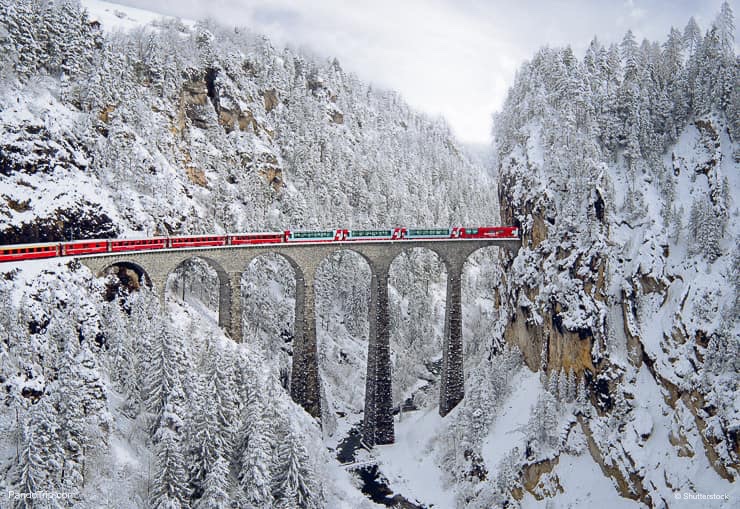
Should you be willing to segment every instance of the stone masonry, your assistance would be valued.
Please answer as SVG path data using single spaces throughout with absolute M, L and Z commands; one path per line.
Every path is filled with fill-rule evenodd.
M 461 279 L 464 263 L 473 252 L 483 247 L 496 246 L 517 250 L 520 244 L 518 240 L 478 239 L 474 240 L 395 241 L 231 246 L 213 248 L 164 250 L 78 257 L 95 275 L 102 275 L 107 268 L 119 264 L 138 267 L 148 278 L 164 303 L 167 278 L 180 264 L 193 257 L 201 258 L 214 268 L 219 277 L 219 323 L 234 341 L 242 342 L 241 276 L 251 261 L 262 254 L 275 253 L 286 259 L 294 269 L 296 280 L 296 302 L 292 373 L 290 390 L 292 398 L 314 417 L 319 418 L 321 414 L 320 388 L 314 308 L 314 278 L 320 263 L 336 251 L 349 250 L 358 253 L 367 261 L 372 273 L 365 409 L 362 431 L 366 445 L 394 443 L 392 405 L 388 287 L 388 274 L 392 261 L 404 251 L 414 248 L 424 248 L 435 252 L 447 268 L 447 288 L 439 412 L 443 417 L 463 399 L 464 393 L 461 293 Z

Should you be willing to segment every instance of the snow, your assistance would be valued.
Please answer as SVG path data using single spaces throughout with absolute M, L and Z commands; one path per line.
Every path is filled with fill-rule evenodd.
M 65 266 L 69 259 L 51 258 L 53 259 L 46 259 L 30 260 L 15 262 L 4 262 L 0 263 L 0 274 L 11 274 L 15 284 L 12 286 L 14 302 L 20 302 L 22 296 L 26 287 L 41 274 L 45 272 L 61 272 L 66 270 Z
M 391 445 L 377 446 L 374 451 L 379 463 L 379 469 L 389 481 L 389 486 L 395 493 L 399 493 L 409 500 L 415 500 L 428 506 L 432 504 L 442 509 L 455 507 L 455 493 L 443 481 L 443 473 L 431 451 L 433 438 L 439 435 L 444 423 L 436 408 L 428 408 L 424 410 L 404 413 L 401 420 L 396 419 L 395 443 Z
M 224 75 L 218 84 L 240 90 L 233 96 L 223 95 L 221 106 L 254 111 L 260 128 L 253 133 L 234 132 L 219 139 L 216 130 L 191 129 L 188 139 L 168 138 L 127 124 L 117 134 L 137 138 L 130 148 L 144 173 L 150 162 L 156 176 L 132 184 L 124 172 L 107 182 L 86 170 L 91 164 L 73 141 L 86 117 L 69 104 L 52 78 L 22 91 L 7 88 L 0 96 L 0 143 L 18 143 L 24 154 L 37 146 L 25 133 L 42 128 L 50 134 L 47 150 L 74 165 L 56 164 L 46 173 L 20 172 L 4 179 L 4 194 L 31 207 L 8 216 L 7 224 L 16 225 L 84 201 L 99 205 L 125 235 L 143 235 L 134 225 L 151 228 L 166 217 L 208 218 L 202 224 L 177 226 L 225 229 L 227 224 L 211 224 L 211 202 L 221 189 L 189 187 L 179 192 L 180 157 L 167 157 L 165 146 L 187 144 L 211 183 L 223 180 L 226 172 L 210 163 L 227 159 L 232 140 L 250 161 L 274 156 L 286 176 L 296 176 L 276 203 L 307 205 L 308 212 L 289 216 L 294 222 L 318 213 L 358 222 L 431 217 L 444 218 L 448 212 L 435 210 L 435 202 L 408 201 L 417 186 L 406 188 L 402 180 L 392 180 L 402 159 L 390 157 L 445 133 L 406 138 L 392 130 L 401 116 L 415 118 L 407 111 L 388 119 L 372 117 L 387 103 L 379 96 L 366 105 L 359 100 L 365 88 L 322 102 L 297 101 L 303 113 L 347 112 L 346 124 L 338 126 L 299 121 L 306 132 L 287 127 L 296 120 L 286 114 L 288 100 L 267 116 L 256 89 L 275 89 L 285 98 L 285 73 L 238 77 L 251 83 L 245 89 Z M 713 262 L 688 254 L 686 234 L 678 242 L 667 239 L 660 212 L 665 199 L 656 175 L 638 170 L 635 183 L 644 200 L 644 209 L 630 219 L 620 207 L 626 201 L 629 178 L 623 153 L 605 164 L 597 183 L 608 173 L 612 188 L 602 187 L 610 211 L 607 288 L 603 309 L 584 295 L 582 286 L 564 268 L 578 268 L 579 246 L 548 267 L 552 272 L 544 276 L 533 249 L 522 248 L 513 271 L 541 294 L 530 300 L 520 293 L 517 305 L 532 309 L 531 325 L 548 325 L 537 308 L 551 296 L 570 307 L 562 316 L 564 327 L 576 329 L 606 315 L 608 360 L 614 370 L 602 374 L 619 383 L 614 394 L 629 396 L 623 414 L 589 417 L 594 440 L 604 461 L 624 474 L 637 474 L 656 506 L 664 499 L 670 507 L 731 507 L 740 495 L 737 485 L 722 480 L 708 460 L 699 418 L 705 410 L 688 407 L 682 399 L 670 403 L 666 380 L 687 393 L 697 388 L 696 366 L 703 349 L 693 338 L 696 330 L 711 334 L 721 326 L 735 296 L 727 281 L 735 260 L 726 255 Z M 336 445 L 361 418 L 367 343 L 345 324 L 346 311 L 333 293 L 317 318 L 325 410 L 331 413 L 322 430 L 275 383 L 275 366 L 289 356 L 283 341 L 264 324 L 294 304 L 285 285 L 274 279 L 260 286 L 267 299 L 253 333 L 263 344 L 233 344 L 218 328 L 216 314 L 198 301 L 169 299 L 167 313 L 181 334 L 209 340 L 249 358 L 270 388 L 280 392 L 273 402 L 301 432 L 326 484 L 328 507 L 371 507 L 352 478 L 325 449 Z M 397 417 L 395 444 L 377 447 L 374 453 L 394 492 L 434 507 L 456 507 L 456 486 L 447 486 L 435 449 L 447 423 L 461 413 L 456 410 L 442 420 L 433 406 Z M 586 448 L 584 434 L 567 404 L 560 407 L 560 421 L 573 424 L 565 452 L 552 450 L 559 462 L 544 481 L 558 482 L 565 492 L 544 502 L 525 491 L 522 507 L 579 507 L 583 506 L 632 507 L 641 505 L 623 497 Z M 149 469 L 151 461 L 141 423 L 130 420 L 121 410 L 121 396 L 111 389 L 106 396 L 114 422 L 108 459 L 90 463 L 94 479 L 89 493 L 109 492 L 123 478 L 126 490 L 143 486 L 135 474 Z M 524 434 L 533 407 L 544 390 L 537 374 L 522 368 L 512 379 L 512 392 L 503 400 L 480 450 L 491 480 L 508 450 L 524 448 Z M 536 210 L 526 203 L 534 194 L 553 202 L 563 201 L 552 167 L 548 130 L 535 115 L 520 129 L 527 140 L 504 159 L 528 170 L 532 187 L 518 184 L 512 191 L 514 209 Z M 682 222 L 687 224 L 691 202 L 707 197 L 712 180 L 693 171 L 713 149 L 704 146 L 699 129 L 689 123 L 664 159 L 665 166 L 677 168 L 674 203 L 683 205 Z M 355 178 L 357 165 L 372 167 L 381 183 L 361 197 L 373 207 L 395 211 L 400 197 L 417 209 L 392 214 L 336 208 L 323 201 L 328 183 L 359 182 L 366 192 L 370 184 Z M 155 32 L 162 21 L 158 14 L 98 0 L 82 1 L 106 32 L 144 27 Z M 412 374 L 394 387 L 395 400 L 419 389 L 420 351 L 409 352 L 414 333 L 393 331 L 394 374 Z M 54 272 L 71 284 L 65 259 L 2 264 L 0 271 L 15 271 L 13 289 L 16 303 L 32 282 Z M 504 312 L 491 311 L 494 299 L 478 296 L 464 310 L 465 330 L 485 312 L 492 328 L 474 339 L 482 344 L 500 338 Z M 434 360 L 442 337 L 443 286 L 432 282 L 427 315 L 433 317 L 422 353 Z M 252 209 L 234 200 L 232 210 L 238 224 L 279 223 L 289 211 L 259 203 Z M 721 160 L 715 174 L 727 178 L 732 192 L 740 188 L 734 145 L 725 129 L 720 129 Z M 725 417 L 736 424 L 740 408 L 733 371 L 710 381 L 732 409 Z M 329 144 L 332 165 L 350 170 L 341 173 L 323 164 L 324 154 L 313 158 L 297 140 L 301 138 L 340 140 Z M 143 106 L 142 125 L 154 126 L 175 107 L 157 96 Z M 738 236 L 738 197 L 730 195 L 730 220 L 721 245 L 725 253 L 735 250 Z M 391 302 L 402 318 L 420 307 L 396 284 L 390 291 Z M 730 501 L 711 503 L 674 499 L 678 493 L 728 493 Z M 293 68 L 294 55 L 264 49 L 275 69 Z M 425 158 L 411 151 L 410 160 L 439 161 L 456 177 L 468 171 L 457 171 L 454 158 Z M 326 90 L 352 88 L 348 80 L 319 77 Z M 445 193 L 462 197 L 443 205 L 471 202 L 467 184 Z M 246 203 L 258 196 L 251 183 L 233 189 Z M 641 277 L 665 285 L 665 291 L 643 291 Z M 627 353 L 627 331 L 639 338 L 640 348 Z M 262 362 L 261 346 L 285 356 Z M 430 180 L 421 168 L 408 167 L 417 182 Z M 473 358 L 483 358 L 487 346 L 466 347 Z M 352 128 L 359 120 L 377 122 L 376 130 Z M 10 439 L 3 439 L 2 458 L 12 457 Z M 14 431 L 13 424 L 0 419 L 4 437 Z M 353 158 L 354 153 L 380 153 L 379 159 Z M 576 274 L 587 279 L 592 268 L 583 263 Z M 26 385 L 40 390 L 45 380 L 40 376 Z M 183 208 L 151 211 L 177 201 Z M 58 297 L 71 295 L 68 287 L 55 290 Z M 623 308 L 625 291 L 635 310 Z M 120 107 L 118 123 L 132 112 Z M 522 223 L 530 227 L 534 218 L 528 212 Z M 499 283 L 475 289 L 484 294 Z M 404 141 L 386 152 L 385 143 Z M 185 21 L 180 31 L 185 34 L 193 22 Z M 469 277 L 474 281 L 481 277 L 476 267 Z M 641 364 L 641 348 L 651 364 Z M 340 192 L 332 205 L 346 201 Z M 683 345 L 673 335 L 687 334 Z M 164 193 L 142 194 L 164 187 Z M 557 238 L 545 240 L 557 249 Z M 660 254 L 667 243 L 670 255 Z M 707 420 L 710 430 L 718 423 Z M 151 113 L 168 110 L 160 117 Z
M 107 189 L 91 173 L 78 170 L 89 166 L 89 162 L 75 145 L 82 118 L 81 114 L 63 103 L 47 87 L 53 86 L 44 79 L 22 90 L 8 87 L 0 93 L 0 122 L 5 128 L 0 134 L 0 144 L 14 146 L 26 154 L 33 165 L 37 162 L 49 165 L 48 171 L 15 173 L 3 179 L 3 194 L 19 203 L 27 203 L 27 210 L 17 210 L 8 217 L 3 216 L 2 225 L 17 225 L 31 222 L 40 217 L 50 217 L 58 209 L 74 209 L 82 202 L 100 206 L 102 212 L 108 215 L 115 224 L 126 225 L 119 216 Z M 52 138 L 48 148 L 28 134 L 36 130 Z M 38 153 L 43 151 L 52 155 L 40 159 Z
M 81 4 L 87 9 L 91 20 L 100 22 L 103 29 L 107 31 L 124 30 L 129 30 L 143 26 L 156 24 L 160 19 L 174 19 L 151 11 L 100 0 L 81 0 Z M 191 20 L 180 20 L 184 25 L 192 27 L 195 23 Z
M 597 507 L 613 509 L 626 509 L 645 507 L 638 502 L 620 497 L 611 480 L 603 476 L 598 465 L 593 460 L 589 454 L 583 454 L 576 456 L 561 454 L 558 465 L 553 469 L 553 474 L 557 475 L 564 492 L 556 496 L 548 507 L 576 509 L 583 507 Z M 522 502 L 521 509 L 531 509 L 543 507 L 547 499 L 539 501 L 528 491 Z
M 504 402 L 500 410 L 489 434 L 484 440 L 482 446 L 482 456 L 486 464 L 490 469 L 496 467 L 509 451 L 518 446 L 522 451 L 524 444 L 524 429 L 530 418 L 531 411 L 543 389 L 539 379 L 539 374 L 532 372 L 527 369 L 522 369 L 513 379 L 511 385 L 514 389 Z

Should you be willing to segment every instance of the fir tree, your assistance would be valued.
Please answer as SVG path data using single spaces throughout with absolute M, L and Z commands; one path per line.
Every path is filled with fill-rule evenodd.
M 244 422 L 241 432 L 240 456 L 239 461 L 240 468 L 238 476 L 239 483 L 245 493 L 247 498 L 254 507 L 259 509 L 271 507 L 273 499 L 271 489 L 272 478 L 271 474 L 272 456 L 272 439 L 269 426 L 265 419 L 262 397 L 252 388 L 251 396 L 245 409 Z
M 273 495 L 277 502 L 277 507 L 290 507 L 311 508 L 320 507 L 321 499 L 319 487 L 315 483 L 315 475 L 311 468 L 306 450 L 295 433 L 291 429 L 279 445 L 273 478 Z
M 230 498 L 227 491 L 229 482 L 229 464 L 224 458 L 218 457 L 212 466 L 206 478 L 204 486 L 205 487 L 203 495 L 194 505 L 194 509 L 226 509 L 230 507 Z
M 172 509 L 189 507 L 188 499 L 187 476 L 184 464 L 184 459 L 176 430 L 172 429 L 173 423 L 168 424 L 163 421 L 163 425 L 157 432 L 156 462 L 157 470 L 152 483 L 150 498 L 150 504 L 153 509 Z M 174 414 L 167 411 L 168 416 Z

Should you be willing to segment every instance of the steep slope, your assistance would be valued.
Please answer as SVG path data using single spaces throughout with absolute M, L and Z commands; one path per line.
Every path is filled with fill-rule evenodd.
M 739 470 L 740 328 L 738 301 L 739 190 L 738 61 L 734 49 L 734 21 L 728 3 L 703 38 L 691 20 L 683 36 L 674 29 L 665 43 L 636 43 L 630 31 L 618 47 L 603 48 L 595 39 L 582 61 L 568 49 L 543 49 L 521 69 L 501 114 L 495 119 L 502 221 L 523 225 L 524 245 L 517 257 L 508 261 L 511 272 L 505 291 L 510 316 L 504 336 L 509 343 L 521 347 L 528 369 L 539 370 L 553 397 L 552 438 L 543 445 L 531 437 L 512 462 L 520 471 L 504 491 L 527 505 L 531 497 L 573 500 L 562 480 L 574 454 L 589 454 L 615 486 L 620 496 L 651 507 L 682 506 L 685 494 L 736 494 Z M 582 404 L 570 405 L 574 394 L 563 396 L 563 378 L 576 378 Z M 712 503 L 731 505 L 727 498 Z
M 393 92 L 376 90 L 343 71 L 337 61 L 321 61 L 287 49 L 276 49 L 265 39 L 244 29 L 230 30 L 203 22 L 191 27 L 176 20 L 164 20 L 127 32 L 102 33 L 73 0 L 44 3 L 4 1 L 1 7 L 4 88 L 1 97 L 3 201 L 0 205 L 0 241 L 7 242 L 131 234 L 145 235 L 213 231 L 269 230 L 290 227 L 367 226 L 397 223 L 432 224 L 491 221 L 494 200 L 481 190 L 491 185 L 462 152 L 443 123 L 414 112 Z M 53 202 L 38 199 L 50 182 L 58 188 Z M 71 220 L 78 215 L 89 218 L 90 224 Z
M 25 507 L 23 500 L 12 493 L 61 493 L 75 507 L 100 507 L 104 504 L 131 508 L 195 503 L 196 507 L 231 499 L 244 508 L 275 500 L 294 507 L 297 494 L 284 492 L 287 487 L 296 488 L 303 498 L 302 507 L 321 507 L 343 503 L 360 506 L 364 499 L 328 455 L 317 423 L 292 401 L 265 364 L 260 351 L 248 345 L 232 343 L 197 307 L 171 302 L 165 312 L 157 307 L 155 294 L 140 291 L 109 302 L 101 299 L 103 284 L 78 265 L 63 265 L 58 262 L 37 262 L 5 272 L 0 288 L 0 338 L 4 410 L 0 414 L 0 486 L 9 496 L 11 506 Z M 221 462 L 226 470 L 213 468 Z

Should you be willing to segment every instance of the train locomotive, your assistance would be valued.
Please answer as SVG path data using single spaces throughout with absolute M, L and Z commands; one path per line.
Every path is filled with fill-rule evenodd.
M 98 239 L 63 242 L 13 245 L 0 246 L 0 262 L 17 261 L 65 256 L 78 256 L 82 255 L 170 249 L 232 246 L 286 243 L 292 244 L 303 243 L 361 242 L 378 241 L 428 240 L 502 239 L 507 240 L 519 240 L 519 228 L 508 226 L 485 226 L 480 227 L 423 228 L 399 227 L 380 229 L 342 229 L 303 231 L 286 230 L 282 232 L 239 233 L 220 235 L 198 235 L 144 238 L 140 239 Z

